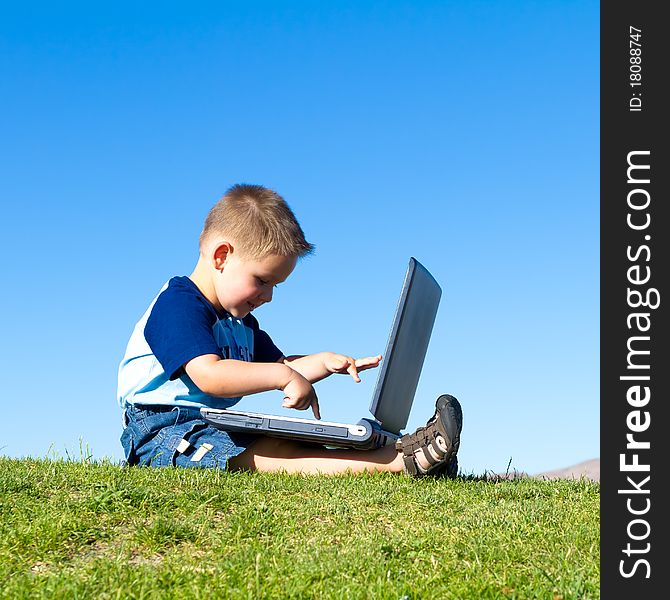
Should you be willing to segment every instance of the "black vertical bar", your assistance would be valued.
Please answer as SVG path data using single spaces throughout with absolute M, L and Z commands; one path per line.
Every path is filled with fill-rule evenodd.
M 667 282 L 667 256 L 670 234 L 667 217 L 669 160 L 667 148 L 670 105 L 666 89 L 670 62 L 670 30 L 661 13 L 662 1 L 601 2 L 601 587 L 602 598 L 660 598 L 668 596 L 667 521 L 664 514 L 670 511 L 668 492 L 670 422 L 668 418 L 670 357 L 668 346 L 667 308 L 670 298 Z

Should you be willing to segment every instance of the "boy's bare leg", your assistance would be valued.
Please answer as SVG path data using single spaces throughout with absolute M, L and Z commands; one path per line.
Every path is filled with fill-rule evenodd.
M 399 473 L 406 470 L 405 462 L 407 458 L 407 472 L 417 475 L 429 473 L 431 466 L 438 467 L 455 455 L 458 447 L 462 421 L 462 411 L 457 399 L 449 395 L 442 395 L 437 400 L 435 413 L 425 426 L 420 428 L 413 434 L 404 436 L 399 440 L 403 450 L 399 451 L 392 445 L 373 450 L 327 449 L 321 446 L 301 444 L 295 441 L 262 436 L 239 455 L 229 460 L 228 465 L 231 470 L 249 470 L 311 474 L 334 474 L 348 472 L 356 473 L 382 471 Z M 413 460 L 403 456 L 409 449 L 413 451 Z
M 238 456 L 229 460 L 229 469 L 234 470 L 253 470 L 269 472 L 279 472 L 311 474 L 335 474 L 349 471 L 353 473 L 382 471 L 387 472 L 403 472 L 402 455 L 392 445 L 373 450 L 349 450 L 339 449 L 331 450 L 315 446 L 308 446 L 293 441 L 267 437 L 262 437 Z

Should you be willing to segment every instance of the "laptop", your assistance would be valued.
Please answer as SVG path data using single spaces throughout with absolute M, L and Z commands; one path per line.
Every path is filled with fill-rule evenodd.
M 363 417 L 355 424 L 330 422 L 319 420 L 261 414 L 251 412 L 205 408 L 200 409 L 202 417 L 213 426 L 226 430 L 292 439 L 338 448 L 371 449 L 394 443 L 407 423 L 426 353 L 441 296 L 441 288 L 426 268 L 412 256 L 409 261 L 387 344 L 379 370 L 377 381 L 369 408 L 372 417 Z

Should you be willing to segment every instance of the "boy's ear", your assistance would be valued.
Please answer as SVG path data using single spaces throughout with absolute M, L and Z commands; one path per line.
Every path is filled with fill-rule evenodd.
M 233 253 L 234 249 L 232 245 L 228 242 L 222 242 L 215 247 L 213 255 L 213 265 L 215 269 L 219 271 L 223 270 L 225 263 L 229 256 Z

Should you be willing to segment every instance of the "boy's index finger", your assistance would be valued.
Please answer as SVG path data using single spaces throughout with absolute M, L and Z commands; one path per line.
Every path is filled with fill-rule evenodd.
M 374 357 L 368 357 L 355 360 L 355 365 L 358 369 L 378 366 L 381 360 L 381 355 L 378 355 Z
M 381 361 L 381 355 L 377 355 L 377 356 L 361 358 L 355 361 L 357 367 L 370 365 L 377 364 Z

